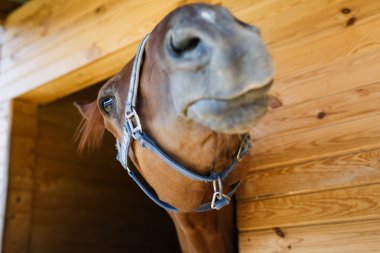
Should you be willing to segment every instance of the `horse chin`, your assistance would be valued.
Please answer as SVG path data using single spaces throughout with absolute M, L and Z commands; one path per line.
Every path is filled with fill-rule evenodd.
M 248 132 L 252 129 L 267 110 L 267 96 L 265 95 L 251 99 L 252 95 L 248 93 L 238 98 L 230 100 L 214 99 L 201 99 L 191 104 L 187 109 L 187 117 L 215 131 L 230 134 L 239 134 Z

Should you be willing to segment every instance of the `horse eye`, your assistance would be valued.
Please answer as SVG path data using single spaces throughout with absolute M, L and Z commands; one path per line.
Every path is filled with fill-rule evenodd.
M 114 109 L 114 98 L 110 97 L 111 98 L 106 98 L 102 100 L 100 104 L 101 104 L 101 108 L 104 113 L 108 115 L 111 115 L 113 113 Z

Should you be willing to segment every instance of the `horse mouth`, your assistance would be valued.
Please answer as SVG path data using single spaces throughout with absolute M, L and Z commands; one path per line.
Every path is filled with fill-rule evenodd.
M 249 131 L 265 113 L 267 109 L 267 93 L 273 83 L 273 79 L 271 81 L 259 88 L 249 90 L 237 96 L 230 98 L 202 98 L 191 103 L 184 112 L 185 116 L 218 132 L 233 133 L 243 133 Z

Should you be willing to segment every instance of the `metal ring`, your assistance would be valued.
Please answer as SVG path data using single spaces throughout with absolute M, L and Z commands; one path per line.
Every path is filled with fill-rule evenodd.
M 219 193 L 220 195 L 223 194 L 223 186 L 222 181 L 220 176 L 219 175 L 216 177 L 218 178 L 212 181 L 213 183 L 214 194 L 215 193 Z M 216 182 L 216 180 L 218 183 L 218 188 Z

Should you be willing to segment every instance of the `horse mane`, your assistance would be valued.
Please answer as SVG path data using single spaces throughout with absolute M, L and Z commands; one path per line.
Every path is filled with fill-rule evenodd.
M 78 142 L 78 151 L 82 153 L 86 149 L 92 150 L 95 148 L 99 147 L 102 141 L 105 129 L 103 117 L 100 112 L 97 105 L 96 101 L 86 105 L 82 105 L 76 104 L 76 105 L 80 110 L 83 118 L 78 127 L 75 134 L 75 141 Z

